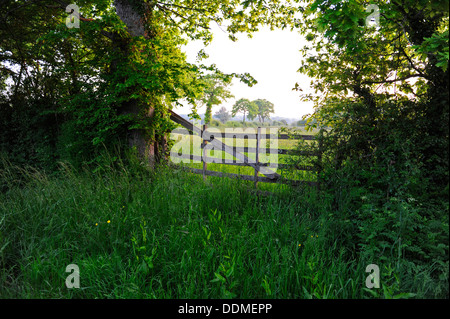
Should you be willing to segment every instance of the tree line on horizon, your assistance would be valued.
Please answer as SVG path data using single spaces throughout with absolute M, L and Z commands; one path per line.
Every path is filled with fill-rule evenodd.
M 202 93 L 196 100 L 199 106 L 205 106 L 206 110 L 204 116 L 204 123 L 209 124 L 212 119 L 212 108 L 221 104 L 230 98 L 234 98 L 234 97 L 229 88 L 231 85 L 231 78 L 229 77 L 218 76 L 217 74 L 208 74 L 203 79 L 203 83 L 204 89 Z M 235 102 L 230 113 L 222 106 L 214 115 L 214 117 L 218 118 L 223 124 L 239 113 L 243 113 L 243 123 L 245 123 L 246 118 L 252 121 L 256 118 L 260 124 L 270 119 L 270 114 L 274 114 L 274 104 L 266 99 L 259 99 L 252 101 L 245 98 L 241 98 Z

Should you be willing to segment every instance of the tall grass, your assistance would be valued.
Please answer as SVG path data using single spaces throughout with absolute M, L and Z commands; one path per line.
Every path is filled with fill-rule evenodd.
M 4 164 L 0 178 L 4 186 L 0 198 L 0 298 L 372 298 L 374 293 L 365 289 L 367 261 L 348 247 L 343 239 L 345 229 L 336 226 L 343 212 L 331 211 L 331 199 L 316 193 L 315 189 L 282 187 L 270 196 L 252 192 L 243 181 L 210 177 L 210 183 L 204 183 L 201 176 L 163 167 L 152 171 L 119 165 L 99 170 L 77 172 L 67 165 L 62 165 L 59 176 L 50 177 L 36 171 L 19 169 Z M 77 264 L 80 270 L 80 288 L 68 289 L 64 283 L 68 275 L 65 271 L 68 264 Z M 414 286 L 416 297 L 426 296 L 428 287 L 419 287 L 421 282 Z M 404 292 L 401 287 L 388 284 L 385 289 L 393 292 L 391 296 Z M 384 277 L 384 282 L 392 283 L 396 275 L 391 273 Z M 390 297 L 381 291 L 377 297 Z M 447 293 L 441 286 L 441 295 Z

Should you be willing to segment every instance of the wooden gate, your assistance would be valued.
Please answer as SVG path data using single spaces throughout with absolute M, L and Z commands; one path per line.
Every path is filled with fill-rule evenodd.
M 253 181 L 257 188 L 258 182 L 277 183 L 281 183 L 294 185 L 305 184 L 318 187 L 320 183 L 312 181 L 307 181 L 291 180 L 283 178 L 277 173 L 266 163 L 260 163 L 259 159 L 262 152 L 267 153 L 268 148 L 261 148 L 261 139 L 269 139 L 276 138 L 280 140 L 289 139 L 315 140 L 315 135 L 298 135 L 290 136 L 286 134 L 277 135 L 265 134 L 261 134 L 261 128 L 258 128 L 255 137 L 246 133 L 234 133 L 230 135 L 225 133 L 214 133 L 211 139 L 205 139 L 206 125 L 201 129 L 172 111 L 170 111 L 172 120 L 187 129 L 190 135 L 199 135 L 202 139 L 201 147 L 202 151 L 202 155 L 184 154 L 178 154 L 177 157 L 192 160 L 201 161 L 203 164 L 203 169 L 189 168 L 191 172 L 202 175 L 205 181 L 207 176 L 211 176 L 238 178 L 244 180 Z M 254 176 L 248 175 L 220 172 L 207 170 L 207 166 L 211 159 L 207 157 L 207 153 L 208 145 L 213 146 L 215 150 L 221 150 L 233 156 L 236 160 L 230 162 L 226 160 L 219 162 L 214 157 L 215 163 L 228 165 L 247 166 L 254 168 Z M 214 136 L 239 138 L 256 139 L 256 147 L 245 147 L 229 146 L 218 140 Z M 277 168 L 283 169 L 292 168 L 299 170 L 312 171 L 318 170 L 313 166 L 295 166 L 288 164 L 277 164 Z M 321 148 L 319 142 L 319 150 L 315 152 L 305 151 L 298 154 L 305 156 L 317 156 L 320 163 L 321 155 Z M 290 154 L 293 150 L 283 149 L 277 149 L 277 154 Z M 240 152 L 252 153 L 256 153 L 255 160 L 249 158 Z M 261 173 L 265 176 L 260 177 Z

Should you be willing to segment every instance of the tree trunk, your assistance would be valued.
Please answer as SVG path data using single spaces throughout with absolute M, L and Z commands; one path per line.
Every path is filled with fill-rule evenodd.
M 129 34 L 133 37 L 143 36 L 148 40 L 150 37 L 146 29 L 145 22 L 145 12 L 150 12 L 151 8 L 147 7 L 146 3 L 129 0 L 115 0 L 114 3 L 117 14 L 127 27 Z M 163 144 L 167 142 L 164 136 L 160 136 L 157 141 L 153 132 L 153 136 L 149 136 L 143 130 L 137 129 L 130 130 L 128 137 L 128 143 L 131 148 L 136 147 L 139 156 L 143 159 L 148 160 L 152 167 L 155 163 L 158 151 L 164 151 L 166 146 Z M 144 116 L 151 120 L 153 117 L 155 110 L 154 108 L 150 108 L 143 113 L 137 100 L 130 99 L 123 103 L 122 108 L 122 114 L 131 114 L 136 118 Z M 125 61 L 131 52 L 130 45 L 122 46 L 121 47 L 121 52 Z M 161 148 L 157 146 L 158 142 L 162 143 Z M 142 9 L 142 13 L 138 12 Z M 141 8 L 138 7 L 140 4 Z

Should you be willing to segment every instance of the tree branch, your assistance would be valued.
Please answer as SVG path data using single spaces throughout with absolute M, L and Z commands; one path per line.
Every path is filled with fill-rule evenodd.
M 364 81 L 360 83 L 363 84 L 376 84 L 389 83 L 393 83 L 395 82 L 407 80 L 407 79 L 416 77 L 420 77 L 427 78 L 422 74 L 414 74 L 400 78 L 391 80 L 373 81 Z
M 394 22 L 400 27 L 403 32 L 403 34 L 410 45 L 410 46 L 414 46 L 413 45 L 409 39 L 406 33 L 406 31 L 404 27 L 401 23 L 396 20 L 393 20 L 393 22 Z M 382 16 L 387 20 L 389 20 L 385 14 L 381 13 L 379 14 Z
M 157 5 L 170 6 L 172 6 L 180 8 L 186 10 L 190 10 L 194 11 L 203 12 L 212 13 L 205 9 L 204 9 L 188 7 L 180 5 L 167 3 L 161 2 L 157 2 Z
M 415 66 L 411 58 L 412 57 L 409 57 L 405 50 L 402 47 L 401 50 L 403 54 L 407 59 L 414 70 L 415 70 L 421 75 L 425 78 L 427 78 L 427 76 L 421 71 L 423 70 L 421 70 Z
M 5 13 L 1 18 L 1 20 L 6 20 L 6 17 L 11 13 L 16 10 L 31 4 L 34 2 L 39 2 L 43 0 L 37 0 L 35 1 L 31 1 L 31 2 L 16 6 L 16 7 L 10 9 L 9 11 L 5 12 Z
M 181 17 L 182 16 L 178 13 L 168 8 L 164 7 L 165 6 L 171 6 L 186 10 L 195 11 L 200 12 L 205 14 L 209 14 L 213 15 L 215 13 L 205 9 L 188 7 L 176 4 L 165 3 L 160 1 L 156 3 L 156 6 L 160 8 L 162 10 L 168 10 L 177 15 Z M 221 30 L 225 33 L 227 33 L 221 27 L 220 23 L 220 19 L 217 19 L 217 17 L 212 16 L 208 18 L 215 22 Z M 207 28 L 204 26 L 196 24 L 196 25 L 209 30 L 211 28 Z M 184 19 L 189 20 L 188 18 L 183 17 Z M 163 7 L 160 6 L 162 5 Z
M 164 6 L 159 5 L 161 4 L 156 4 L 156 5 L 160 10 L 164 11 L 166 10 L 171 12 L 177 16 L 184 20 L 192 23 L 192 21 L 188 18 L 173 10 Z M 206 26 L 200 24 L 194 23 L 195 26 L 203 28 L 207 30 L 210 30 L 210 28 Z

